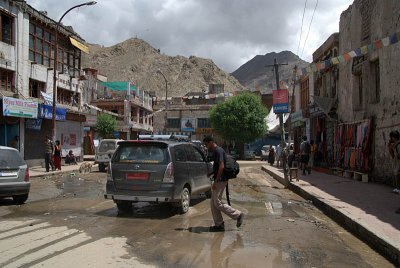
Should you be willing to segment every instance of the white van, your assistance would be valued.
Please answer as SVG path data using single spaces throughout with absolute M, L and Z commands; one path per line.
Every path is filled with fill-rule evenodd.
M 114 153 L 117 148 L 117 143 L 123 140 L 117 139 L 104 139 L 100 141 L 99 145 L 96 150 L 95 163 L 99 165 L 99 170 L 100 172 L 104 172 Z

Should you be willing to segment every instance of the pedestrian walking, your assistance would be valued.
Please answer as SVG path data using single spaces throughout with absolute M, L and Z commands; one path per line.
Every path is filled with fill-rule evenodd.
M 310 140 L 310 143 L 311 149 L 309 163 L 309 167 L 311 170 L 314 165 L 315 158 L 317 153 L 317 146 L 314 142 L 314 140 Z
M 397 131 L 391 131 L 389 135 L 389 140 L 388 147 L 389 153 L 391 157 L 393 160 L 393 184 L 395 188 L 394 188 L 393 192 L 399 194 L 400 192 L 400 133 Z
M 56 171 L 58 169 L 61 170 L 61 147 L 59 139 L 58 141 L 57 139 L 55 143 L 54 154 L 54 165 Z
M 307 137 L 305 136 L 303 136 L 302 140 L 303 140 L 300 146 L 300 156 L 301 170 L 304 172 L 301 174 L 306 175 L 306 169 L 308 172 L 308 174 L 311 174 L 311 170 L 309 166 L 308 165 L 310 157 L 311 150 L 311 146 L 309 142 L 307 141 Z
M 227 185 L 228 181 L 224 177 L 223 173 L 225 165 L 226 159 L 226 154 L 224 150 L 215 143 L 213 137 L 207 135 L 203 140 L 203 141 L 208 150 L 212 152 L 213 162 L 213 172 L 209 176 L 213 174 L 213 178 L 211 200 L 211 209 L 212 215 L 214 222 L 214 226 L 210 227 L 210 232 L 218 232 L 225 231 L 224 221 L 221 211 L 225 214 L 236 221 L 236 226 L 239 227 L 243 224 L 244 213 L 222 202 L 222 196 Z
M 45 164 L 46 172 L 49 172 L 50 166 L 54 171 L 54 165 L 52 159 L 52 157 L 54 149 L 54 145 L 52 141 L 50 140 L 49 136 L 46 135 L 44 146 L 45 146 Z
M 282 164 L 282 159 L 281 159 L 283 148 L 282 150 L 282 145 L 280 144 L 278 144 L 276 148 L 276 157 L 277 167 L 280 167 Z
M 275 159 L 275 150 L 271 144 L 270 146 L 268 156 L 268 163 L 270 163 L 271 167 L 274 163 Z

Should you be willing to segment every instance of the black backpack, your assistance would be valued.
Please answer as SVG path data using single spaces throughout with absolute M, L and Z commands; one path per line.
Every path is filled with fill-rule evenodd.
M 305 149 L 304 150 L 305 154 L 309 155 L 310 153 L 311 155 L 311 146 L 309 142 L 306 142 L 305 145 Z
M 225 154 L 224 173 L 223 171 L 224 179 L 227 180 L 235 178 L 236 178 L 240 171 L 240 167 L 235 158 L 228 154 Z

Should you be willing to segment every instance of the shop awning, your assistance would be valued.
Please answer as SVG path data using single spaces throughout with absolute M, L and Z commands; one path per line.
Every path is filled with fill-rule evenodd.
M 71 37 L 70 38 L 71 44 L 79 49 L 84 52 L 88 54 L 89 54 L 89 50 L 88 46 L 85 45 L 81 43 L 77 40 Z
M 130 88 L 131 92 L 136 90 L 135 85 L 130 83 L 131 82 L 121 81 L 115 81 L 113 82 L 100 82 L 100 84 L 108 88 L 109 89 L 117 91 L 127 91 L 128 89 L 128 83 L 130 84 Z

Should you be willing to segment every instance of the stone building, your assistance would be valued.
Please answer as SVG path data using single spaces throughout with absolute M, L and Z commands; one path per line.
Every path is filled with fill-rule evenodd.
M 400 43 L 397 42 L 399 37 L 400 25 L 399 17 L 400 11 L 400 1 L 394 0 L 356 0 L 341 16 L 340 21 L 339 54 L 355 51 L 356 56 L 346 62 L 339 64 L 338 107 L 337 111 L 339 122 L 348 125 L 371 121 L 370 129 L 371 133 L 370 138 L 366 140 L 370 145 L 370 149 L 362 152 L 369 159 L 367 166 L 371 175 L 377 180 L 383 180 L 387 178 L 392 178 L 392 171 L 390 158 L 387 149 L 388 135 L 391 130 L 400 129 L 400 74 Z
M 64 156 L 67 150 L 73 150 L 76 155 L 82 155 L 82 144 L 83 136 L 82 125 L 85 120 L 85 115 L 81 112 L 82 98 L 82 83 L 79 78 L 81 74 L 81 52 L 80 48 L 84 48 L 84 40 L 70 27 L 60 25 L 58 32 L 56 27 L 57 22 L 47 16 L 47 13 L 36 10 L 24 1 L 0 0 L 1 27 L 0 46 L 0 89 L 2 97 L 2 106 L 0 118 L 0 145 L 9 145 L 9 140 L 19 136 L 18 148 L 21 154 L 30 165 L 37 165 L 43 162 L 44 148 L 37 144 L 43 144 L 45 135 L 52 136 L 52 105 L 55 50 L 55 36 L 57 30 L 58 41 L 57 81 L 56 94 L 57 98 L 56 121 L 56 139 L 61 141 Z

